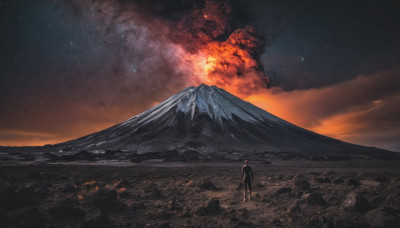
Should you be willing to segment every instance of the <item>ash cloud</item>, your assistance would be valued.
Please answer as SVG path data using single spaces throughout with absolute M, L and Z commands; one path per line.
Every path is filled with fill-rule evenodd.
M 55 136 L 50 141 L 48 136 L 37 139 L 35 144 L 27 140 L 26 134 L 20 134 L 16 142 L 2 137 L 1 145 L 26 145 L 38 145 L 71 139 L 91 133 L 113 125 L 141 112 L 190 85 L 197 85 L 206 81 L 194 73 L 194 69 L 197 65 L 189 56 L 198 52 L 200 48 L 207 50 L 208 40 L 214 42 L 214 47 L 238 46 L 244 53 L 235 57 L 241 61 L 237 66 L 229 65 L 230 75 L 220 75 L 226 81 L 234 81 L 229 76 L 236 75 L 241 71 L 243 93 L 247 93 L 255 88 L 267 86 L 261 78 L 265 77 L 258 59 L 265 46 L 265 33 L 259 34 L 260 29 L 247 27 L 254 25 L 249 6 L 238 1 L 207 1 L 149 0 L 120 1 L 102 0 L 96 1 L 88 0 L 56 1 L 41 0 L 29 3 L 23 12 L 15 11 L 25 16 L 28 12 L 30 17 L 24 17 L 23 27 L 16 37 L 27 37 L 10 53 L 16 53 L 16 61 L 7 57 L 7 61 L 13 63 L 2 79 L 0 95 L 2 110 L 0 114 L 0 127 L 3 132 L 12 132 L 12 136 L 24 132 L 45 132 Z M 255 31 L 250 34 L 254 39 L 253 44 L 243 43 L 240 39 L 242 30 Z M 255 73 L 251 76 L 255 82 L 243 76 L 246 68 Z M 242 57 L 253 59 L 251 67 L 242 63 Z M 216 67 L 212 73 L 217 76 L 223 71 Z M 253 88 L 243 83 L 257 84 Z M 231 42 L 230 36 L 235 37 L 237 41 Z M 21 4 L 16 4 L 16 11 Z
M 252 25 L 254 21 L 248 7 L 254 7 L 258 1 L 251 1 L 247 4 L 237 1 L 214 1 L 210 0 L 202 1 L 162 1 L 158 0 L 144 1 L 139 0 L 127 1 L 118 1 L 104 0 L 102 1 L 64 1 L 65 6 L 81 21 L 90 20 L 96 24 L 99 39 L 114 50 L 116 62 L 120 66 L 115 66 L 116 74 L 122 74 L 127 71 L 132 70 L 141 76 L 146 75 L 145 80 L 150 81 L 147 85 L 152 87 L 158 83 L 155 88 L 160 89 L 169 82 L 176 85 L 178 81 L 182 82 L 179 87 L 207 82 L 201 74 L 205 74 L 209 81 L 222 87 L 234 85 L 236 79 L 243 81 L 248 77 L 253 83 L 249 90 L 267 87 L 270 81 L 264 72 L 260 56 L 265 51 L 266 37 L 268 42 L 278 34 L 275 27 L 267 34 L 264 26 L 263 35 Z M 230 56 L 213 63 L 213 69 L 195 73 L 194 68 L 201 64 L 186 56 L 192 54 L 199 54 L 212 55 L 216 45 L 221 49 L 227 48 L 227 43 L 232 48 L 238 49 L 231 52 L 231 56 L 239 61 L 231 61 Z M 227 72 L 223 72 L 217 67 L 230 68 Z M 247 86 L 235 85 L 244 90 Z M 253 63 L 246 65 L 249 60 Z

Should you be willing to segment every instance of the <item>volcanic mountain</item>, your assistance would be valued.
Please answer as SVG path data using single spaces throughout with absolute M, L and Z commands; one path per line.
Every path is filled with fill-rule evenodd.
M 215 86 L 208 86 L 203 84 L 197 87 L 189 87 L 178 93 L 154 107 L 119 124 L 104 130 L 78 139 L 54 145 L 58 147 L 82 150 L 115 150 L 134 151 L 140 155 L 147 152 L 180 151 L 193 150 L 200 154 L 223 151 L 270 152 L 294 152 L 317 153 L 333 152 L 346 153 L 352 151 L 359 151 L 378 150 L 374 148 L 369 148 L 351 144 L 317 134 L 294 125 L 267 112 Z

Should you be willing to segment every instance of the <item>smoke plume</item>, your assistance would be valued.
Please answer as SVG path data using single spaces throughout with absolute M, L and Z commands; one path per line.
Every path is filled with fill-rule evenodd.
M 101 1 L 69 1 L 65 3 L 71 11 L 81 20 L 91 20 L 96 24 L 98 33 L 105 44 L 115 46 L 116 50 L 115 64 L 119 64 L 117 75 L 132 71 L 138 74 L 134 83 L 153 84 L 150 86 L 160 89 L 165 86 L 197 85 L 201 83 L 216 85 L 238 95 L 246 96 L 260 89 L 268 87 L 269 81 L 263 70 L 260 57 L 264 50 L 265 44 L 262 37 L 251 24 L 248 15 L 240 4 L 228 3 L 228 1 L 161 1 L 157 0 L 147 1 L 118 1 L 105 0 Z

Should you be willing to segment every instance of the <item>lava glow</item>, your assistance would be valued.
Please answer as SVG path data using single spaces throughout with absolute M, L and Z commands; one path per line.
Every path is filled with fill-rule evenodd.
M 215 85 L 243 98 L 248 96 L 256 91 L 267 86 L 268 80 L 262 70 L 262 68 L 255 57 L 263 42 L 255 37 L 247 34 L 254 33 L 253 28 L 247 27 L 244 29 L 239 29 L 232 33 L 227 40 L 222 42 L 216 41 L 209 42 L 199 47 L 199 51 L 195 54 L 187 53 L 184 60 L 192 65 L 192 72 L 197 82 L 211 85 Z

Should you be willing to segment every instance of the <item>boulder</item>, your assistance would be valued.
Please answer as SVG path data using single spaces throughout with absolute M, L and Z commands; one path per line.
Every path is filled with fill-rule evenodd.
M 60 190 L 63 192 L 67 192 L 68 193 L 76 191 L 76 189 L 73 183 L 71 182 L 67 182 L 63 184 L 62 185 Z
M 331 180 L 327 177 L 323 177 L 325 178 L 318 178 L 315 180 L 319 183 L 331 183 Z
M 321 193 L 315 192 L 308 194 L 305 198 L 308 205 L 315 205 L 326 206 L 327 204 L 327 203 L 322 197 Z
M 358 187 L 361 185 L 361 182 L 357 179 L 351 177 L 347 179 L 346 178 L 345 184 L 349 186 Z
M 126 187 L 122 187 L 117 190 L 117 195 L 122 198 L 126 198 L 129 197 L 129 192 L 128 192 Z
M 115 187 L 120 188 L 124 187 L 127 188 L 132 187 L 132 185 L 128 179 L 124 178 L 122 179 L 121 180 L 116 182 L 115 185 Z
M 359 212 L 366 212 L 372 209 L 371 205 L 369 203 L 360 193 L 356 192 L 352 192 L 347 195 L 345 200 L 342 205 L 343 209 L 349 210 L 353 210 Z
M 215 185 L 209 180 L 202 180 L 199 184 L 200 189 L 205 190 L 218 190 L 217 186 L 216 188 Z
M 200 207 L 196 212 L 197 215 L 202 216 L 214 215 L 215 214 L 220 210 L 220 207 L 219 200 L 213 200 L 209 201 L 206 207 Z
M 162 196 L 162 195 L 159 189 L 158 189 L 156 184 L 154 183 L 150 183 L 145 187 L 144 192 L 147 193 L 152 197 L 153 197 L 157 198 Z
M 105 190 L 101 189 L 89 196 L 87 200 L 87 204 L 94 207 L 98 208 L 103 212 L 108 212 L 117 209 L 122 209 L 124 206 L 124 204 L 120 203 L 117 198 L 117 191 L 113 190 Z
M 293 178 L 294 182 L 295 190 L 298 190 L 303 191 L 308 190 L 310 189 L 310 185 L 306 178 L 303 175 L 299 174 L 298 174 Z
M 344 182 L 343 178 L 337 178 L 333 180 L 332 183 L 336 184 L 340 184 Z
M 292 191 L 292 189 L 288 187 L 282 187 L 278 189 L 274 194 L 275 195 L 279 195 L 289 193 L 293 192 Z
M 183 209 L 181 216 L 182 217 L 191 217 L 193 216 L 191 208 L 187 206 L 186 205 Z

